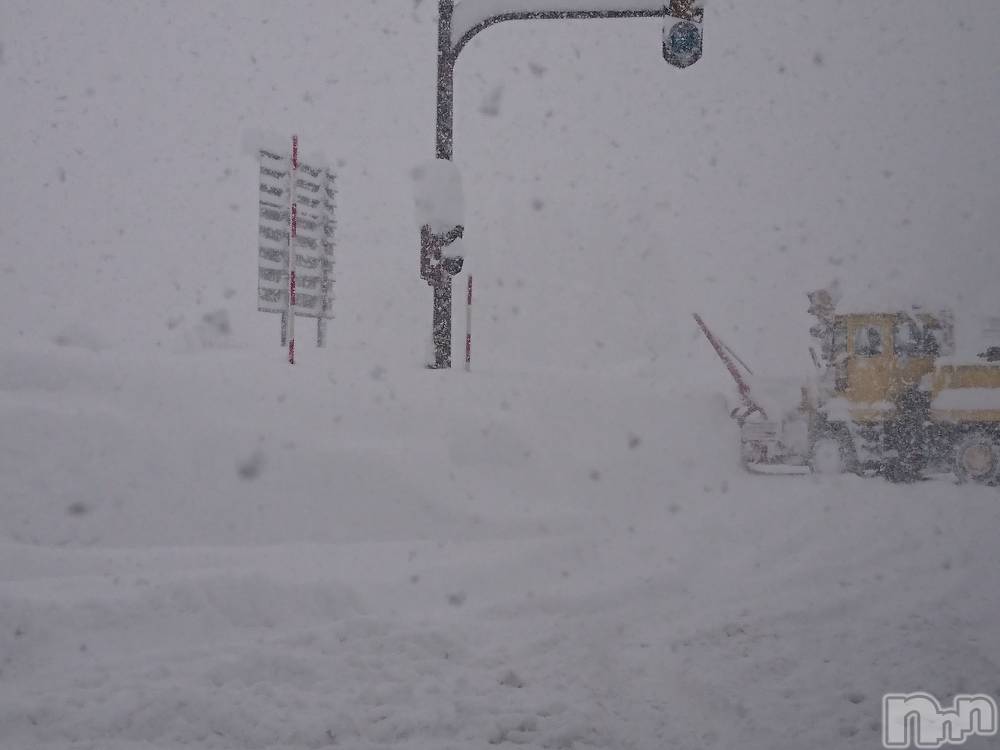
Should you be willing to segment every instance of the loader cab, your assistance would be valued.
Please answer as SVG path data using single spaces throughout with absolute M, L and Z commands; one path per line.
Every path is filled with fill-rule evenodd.
M 834 359 L 835 390 L 852 402 L 868 404 L 879 411 L 890 408 L 890 404 L 903 392 L 918 385 L 923 376 L 933 371 L 936 358 L 941 355 L 944 329 L 938 317 L 919 311 L 892 313 L 850 314 L 837 316 L 834 327 L 834 346 L 839 349 Z

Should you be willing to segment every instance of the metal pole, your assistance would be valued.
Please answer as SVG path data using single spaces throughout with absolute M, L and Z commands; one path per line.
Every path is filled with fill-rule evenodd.
M 295 365 L 295 338 L 296 272 L 297 203 L 296 196 L 296 187 L 298 172 L 298 136 L 293 134 L 291 157 L 289 171 L 289 191 L 290 209 L 288 255 L 288 276 L 289 284 L 288 289 L 287 314 L 288 362 Z
M 472 274 L 469 274 L 467 284 L 466 317 L 465 365 L 465 369 L 467 372 L 471 370 L 471 354 L 472 306 L 473 284 Z
M 451 160 L 453 155 L 453 129 L 454 125 L 453 106 L 455 57 L 453 53 L 451 38 L 451 30 L 454 7 L 454 0 L 439 0 L 438 59 L 437 79 L 436 122 L 436 158 Z
M 451 40 L 451 23 L 455 0 L 439 0 L 438 59 L 436 97 L 436 158 L 452 160 L 454 117 L 453 103 L 454 81 L 454 58 Z M 433 368 L 442 369 L 451 367 L 452 284 L 450 275 L 442 269 L 433 286 L 433 312 L 432 329 L 435 354 Z

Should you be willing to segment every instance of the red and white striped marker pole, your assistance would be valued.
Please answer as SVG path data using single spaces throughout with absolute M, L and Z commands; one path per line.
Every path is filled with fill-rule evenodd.
M 289 364 L 295 364 L 295 335 L 294 331 L 296 295 L 295 248 L 295 241 L 297 233 L 297 210 L 296 191 L 298 160 L 298 135 L 292 135 L 292 144 L 291 161 L 289 173 L 290 223 L 288 255 L 288 274 L 289 280 L 287 317 L 288 353 L 288 360 Z
M 472 295 L 473 283 L 472 276 L 470 273 L 468 277 L 467 290 L 466 322 L 465 359 L 465 369 L 467 372 L 471 370 L 471 347 Z

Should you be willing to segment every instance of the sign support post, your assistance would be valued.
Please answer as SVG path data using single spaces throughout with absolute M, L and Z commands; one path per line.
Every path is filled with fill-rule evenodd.
M 469 273 L 467 284 L 466 317 L 465 363 L 465 368 L 466 372 L 471 371 L 471 347 L 472 313 L 472 298 L 473 282 L 472 275 Z
M 289 171 L 289 194 L 290 206 L 288 260 L 288 276 L 289 286 L 288 291 L 287 314 L 288 360 L 290 364 L 295 364 L 295 331 L 296 279 L 296 250 L 297 216 L 296 188 L 298 173 L 298 135 L 292 135 L 291 167 Z

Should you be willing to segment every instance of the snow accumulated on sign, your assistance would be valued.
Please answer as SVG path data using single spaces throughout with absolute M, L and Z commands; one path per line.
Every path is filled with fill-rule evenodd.
M 664 13 L 668 0 L 465 0 L 456 5 L 452 20 L 452 44 L 456 45 L 468 33 L 481 24 L 493 18 L 507 14 L 556 13 L 562 12 L 571 13 L 602 12 L 620 13 L 624 14 L 630 11 L 652 15 Z
M 460 172 L 453 162 L 443 159 L 435 159 L 420 164 L 411 171 L 414 187 L 415 207 L 418 227 L 429 225 L 433 233 L 438 234 L 446 233 L 458 226 L 464 225 L 464 197 Z
M 321 162 L 300 162 L 295 172 L 296 192 L 296 233 L 294 245 L 296 276 L 295 315 L 302 317 L 332 318 L 336 178 L 334 173 Z M 284 313 L 288 308 L 289 278 L 290 157 L 282 151 L 259 151 L 260 162 L 258 264 L 258 311 Z

